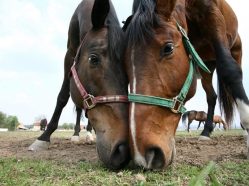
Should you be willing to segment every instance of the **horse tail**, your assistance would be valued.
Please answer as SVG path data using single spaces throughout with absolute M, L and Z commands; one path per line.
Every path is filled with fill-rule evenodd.
M 186 124 L 186 120 L 190 112 L 191 111 L 189 111 L 185 112 L 182 116 L 182 122 L 185 126 Z
M 221 114 L 224 114 L 225 119 L 227 122 L 228 126 L 231 126 L 232 121 L 233 121 L 235 105 L 235 101 L 232 96 L 232 92 L 231 91 L 224 82 L 224 80 L 219 76 L 221 76 L 218 72 L 218 71 L 222 70 L 220 69 L 218 70 L 217 71 L 218 87 L 218 99 L 220 104 L 220 108 Z

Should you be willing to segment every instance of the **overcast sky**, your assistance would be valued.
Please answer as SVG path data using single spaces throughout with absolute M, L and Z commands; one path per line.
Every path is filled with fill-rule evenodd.
M 60 89 L 63 78 L 63 67 L 64 57 L 66 50 L 68 26 L 72 15 L 75 9 L 81 0 L 0 0 L 0 96 L 0 111 L 10 115 L 16 115 L 23 124 L 31 124 L 38 115 L 44 115 L 50 120 L 55 105 L 57 96 Z M 249 46 L 249 42 L 247 34 L 249 27 L 248 21 L 249 13 L 247 9 L 249 2 L 244 0 L 227 0 L 234 9 L 239 19 L 239 31 L 241 35 L 244 49 L 243 63 L 244 75 L 244 82 L 247 94 L 249 94 L 249 56 L 248 52 Z M 126 19 L 131 13 L 132 0 L 113 0 L 120 22 Z M 207 109 L 206 98 L 199 83 L 197 94 L 187 105 L 187 109 L 203 110 Z M 75 121 L 75 115 L 73 103 L 70 101 L 63 112 L 60 123 Z

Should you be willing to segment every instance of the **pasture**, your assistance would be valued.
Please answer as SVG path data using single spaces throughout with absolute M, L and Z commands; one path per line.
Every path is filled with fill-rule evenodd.
M 183 132 L 177 132 L 176 139 L 176 158 L 174 164 L 164 171 L 145 171 L 139 168 L 135 167 L 132 163 L 124 169 L 117 172 L 106 169 L 98 160 L 97 154 L 95 150 L 95 144 L 90 145 L 84 144 L 84 140 L 77 144 L 71 143 L 70 138 L 73 132 L 55 132 L 52 137 L 50 150 L 36 153 L 27 151 L 28 146 L 42 133 L 38 132 L 4 132 L 0 133 L 0 185 L 190 185 L 201 185 L 249 185 L 249 162 L 246 158 L 246 144 L 241 130 L 231 130 L 227 132 L 219 131 L 214 132 L 212 141 L 198 141 L 199 132 L 193 132 L 189 133 Z M 206 168 L 210 161 L 215 162 L 214 168 L 208 172 L 209 176 L 205 176 L 204 182 L 200 183 L 194 182 L 195 178 L 200 174 L 201 170 Z M 81 136 L 84 135 L 81 131 Z

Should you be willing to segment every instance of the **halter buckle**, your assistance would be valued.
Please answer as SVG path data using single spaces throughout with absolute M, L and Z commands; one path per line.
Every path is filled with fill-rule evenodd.
M 94 108 L 96 105 L 96 103 L 94 103 L 94 96 L 89 94 L 88 93 L 88 97 L 85 98 L 83 102 L 84 102 L 84 105 L 85 109 L 89 109 L 87 110 Z
M 171 109 L 172 112 L 177 114 L 178 113 L 179 113 L 181 108 L 183 104 L 183 102 L 179 100 L 178 101 L 178 97 L 174 97 L 173 100 L 173 107 Z

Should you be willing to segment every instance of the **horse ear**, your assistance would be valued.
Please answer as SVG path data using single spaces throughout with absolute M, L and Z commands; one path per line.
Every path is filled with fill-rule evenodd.
M 175 7 L 176 3 L 177 0 L 156 0 L 156 9 L 159 14 L 163 15 L 168 18 L 170 17 Z
M 128 27 L 133 17 L 133 15 L 129 16 L 126 20 L 126 21 L 121 22 L 124 24 L 122 28 L 123 32 L 124 30 L 125 32 Z
M 110 9 L 110 7 L 109 0 L 95 0 L 92 11 L 91 17 L 92 21 L 93 29 L 98 29 L 102 28 L 105 24 L 105 21 Z

